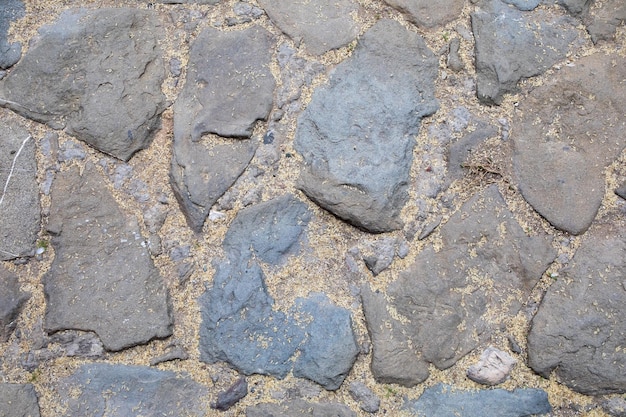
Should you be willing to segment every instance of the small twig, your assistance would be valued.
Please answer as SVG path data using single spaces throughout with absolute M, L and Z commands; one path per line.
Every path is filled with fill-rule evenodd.
M 33 136 L 29 135 L 28 136 L 22 143 L 13 160 L 10 171 L 6 180 L 2 194 L 0 198 L 0 206 L 2 205 L 9 183 L 14 171 L 17 159 L 26 144 L 26 142 L 32 138 L 32 137 Z

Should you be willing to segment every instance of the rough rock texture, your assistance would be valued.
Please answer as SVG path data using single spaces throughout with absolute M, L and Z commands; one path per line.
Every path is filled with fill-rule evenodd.
M 369 413 L 377 413 L 380 408 L 380 399 L 363 383 L 359 381 L 355 381 L 350 384 L 349 388 L 349 392 L 351 396 L 359 405 L 362 410 Z
M 596 10 L 583 18 L 593 42 L 597 43 L 601 41 L 608 41 L 614 39 L 617 27 L 626 23 L 626 4 L 621 0 L 610 0 L 602 3 Z
M 0 260 L 9 260 L 34 254 L 41 219 L 38 186 L 36 178 L 37 170 L 35 155 L 35 141 L 25 129 L 15 123 L 0 121 Z
M 331 403 L 311 403 L 300 400 L 296 400 L 280 404 L 265 403 L 246 408 L 246 417 L 291 417 L 295 416 L 302 417 L 356 417 L 356 414 L 344 405 Z
M 477 96 L 482 103 L 492 105 L 502 103 L 504 93 L 516 92 L 518 80 L 540 74 L 560 60 L 565 58 L 569 45 L 577 35 L 575 28 L 577 22 L 568 17 L 552 18 L 544 11 L 536 11 L 529 14 L 509 6 L 498 0 L 484 0 L 480 4 L 481 8 L 471 14 L 472 25 L 475 41 L 475 62 L 477 74 Z
M 233 385 L 226 390 L 218 394 L 218 398 L 214 405 L 213 403 L 210 407 L 218 410 L 223 411 L 227 410 L 237 403 L 237 402 L 245 397 L 248 393 L 248 384 L 246 378 L 242 377 L 237 380 Z
M 258 261 L 278 265 L 298 244 L 310 218 L 306 205 L 291 196 L 284 196 L 242 210 L 233 221 L 223 243 L 228 260 L 217 263 L 213 284 L 199 300 L 202 316 L 202 325 L 200 331 L 200 346 L 201 360 L 211 363 L 225 361 L 244 374 L 259 373 L 283 378 L 293 369 L 294 375 L 310 379 L 330 390 L 339 388 L 356 359 L 358 351 L 352 330 L 350 314 L 344 309 L 332 305 L 324 294 L 311 294 L 307 299 L 298 299 L 295 306 L 287 313 L 273 309 L 274 302 L 265 285 L 265 278 Z
M 626 315 L 626 237 L 622 223 L 614 226 L 605 225 L 590 233 L 583 242 L 568 267 L 548 290 L 533 321 L 528 338 L 529 365 L 537 372 L 547 378 L 554 369 L 560 381 L 576 391 L 592 395 L 626 392 L 626 357 L 622 351 L 626 333 L 626 324 L 623 319 Z
M 30 384 L 18 384 L 0 383 L 0 416 L 5 417 L 39 417 L 40 414 L 37 395 L 34 386 Z
M 505 3 L 513 5 L 520 10 L 525 11 L 530 11 L 535 9 L 541 2 L 541 0 L 503 0 Z
M 418 133 L 420 121 L 423 117 L 434 113 L 438 109 L 433 93 L 437 64 L 436 59 L 418 35 L 408 31 L 395 21 L 381 20 L 362 37 L 352 57 L 338 65 L 331 77 L 329 85 L 316 90 L 309 105 L 298 121 L 294 147 L 304 156 L 305 166 L 300 177 L 300 188 L 317 204 L 350 223 L 370 232 L 383 232 L 402 228 L 399 214 L 408 197 L 407 188 L 414 144 L 413 136 Z
M 385 0 L 386 3 L 407 15 L 407 18 L 421 28 L 427 28 L 431 29 L 437 27 L 442 26 L 454 20 L 459 17 L 465 4 L 465 0 L 445 0 L 441 1 L 419 0 Z
M 626 87 L 623 82 L 626 77 L 626 59 L 597 54 L 580 59 L 575 66 L 562 69 L 558 79 L 536 88 L 523 101 L 519 107 L 521 116 L 513 122 L 513 165 L 521 193 L 529 204 L 555 227 L 573 234 L 581 234 L 589 227 L 595 217 L 604 196 L 604 169 L 617 158 L 626 145 L 626 138 L 623 134 L 626 124 Z M 602 96 L 602 101 L 594 98 Z
M 319 55 L 333 49 L 340 48 L 355 39 L 359 31 L 358 26 L 350 14 L 358 11 L 358 2 L 351 0 L 331 0 L 278 2 L 270 0 L 260 0 L 259 5 L 263 8 L 274 23 L 297 44 L 303 41 L 307 50 L 312 54 Z
M 405 324 L 386 315 L 382 307 L 371 294 L 363 297 L 365 315 L 374 346 L 372 370 L 378 380 L 412 386 L 428 377 L 427 364 L 431 363 L 440 369 L 448 368 L 478 345 L 486 337 L 502 315 L 515 315 L 547 267 L 556 256 L 546 236 L 527 236 L 508 210 L 496 186 L 492 185 L 473 197 L 460 208 L 440 230 L 443 250 L 436 252 L 430 246 L 420 253 L 412 266 L 387 288 L 391 301 L 390 305 L 405 320 Z M 388 352 L 398 352 L 411 361 L 399 363 L 398 355 L 389 355 Z M 384 338 L 385 331 L 396 337 Z M 410 369 L 404 363 L 412 363 Z
M 556 3 L 564 7 L 567 11 L 573 15 L 578 16 L 582 15 L 588 11 L 591 4 L 594 0 L 556 0 Z M 546 0 L 546 3 L 550 3 L 554 0 Z
M 549 402 L 547 393 L 538 389 L 517 389 L 513 391 L 508 391 L 500 389 L 473 391 L 454 391 L 452 386 L 439 384 L 425 390 L 418 400 L 405 402 L 405 407 L 421 416 L 454 417 L 482 417 L 487 416 L 510 417 L 523 417 L 533 415 L 541 415 L 550 413 L 552 409 Z
M 271 111 L 275 81 L 269 68 L 272 44 L 270 33 L 257 26 L 241 31 L 224 32 L 214 29 L 205 29 L 195 41 L 191 49 L 186 83 L 174 106 L 174 150 L 170 177 L 173 189 L 190 226 L 195 232 L 200 232 L 211 207 L 230 187 L 243 172 L 254 155 L 258 145 L 257 140 L 227 140 L 222 138 L 249 138 L 257 120 L 265 119 Z
M 20 18 L 24 15 L 25 11 L 24 3 L 20 0 L 3 0 L 0 10 L 0 70 L 7 69 L 16 63 L 21 58 L 21 44 L 18 42 L 8 42 L 7 35 L 11 22 Z
M 6 342 L 16 327 L 16 320 L 24 304 L 29 299 L 29 294 L 22 292 L 16 275 L 1 266 L 0 267 L 0 343 Z
M 53 185 L 51 209 L 47 229 L 52 236 L 52 244 L 55 250 L 55 257 L 50 270 L 44 277 L 44 288 L 47 304 L 45 327 L 48 332 L 71 329 L 97 332 L 107 350 L 119 350 L 157 338 L 169 336 L 172 332 L 172 321 L 167 290 L 146 248 L 135 219 L 124 214 L 111 195 L 93 166 L 88 165 L 81 175 L 76 167 L 59 174 Z
M 205 416 L 208 408 L 204 403 L 207 395 L 207 389 L 187 376 L 168 371 L 164 371 L 138 366 L 113 365 L 101 363 L 84 365 L 60 383 L 57 395 L 61 396 L 61 401 L 67 408 L 65 416 L 103 417 L 112 415 L 119 416 L 180 416 L 183 409 L 185 416 Z M 73 396 L 73 392 L 79 392 L 78 398 Z
M 496 348 L 490 346 L 482 353 L 478 362 L 468 368 L 467 373 L 468 378 L 478 383 L 486 385 L 498 385 L 506 380 L 517 361 L 509 354 Z
M 165 73 L 156 35 L 161 29 L 156 14 L 145 10 L 116 8 L 92 10 L 75 9 L 64 12 L 56 23 L 40 29 L 40 37 L 6 79 L 3 93 L 0 89 L 0 103 L 24 116 L 50 125 L 55 128 L 66 128 L 69 133 L 99 150 L 126 161 L 138 150 L 148 146 L 152 132 L 160 126 L 160 115 L 165 108 L 165 98 L 160 89 Z

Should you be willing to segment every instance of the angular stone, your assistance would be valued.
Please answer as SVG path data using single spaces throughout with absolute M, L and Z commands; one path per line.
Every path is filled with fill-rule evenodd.
M 259 4 L 266 12 L 274 24 L 298 44 L 303 41 L 308 52 L 316 55 L 320 55 L 330 50 L 339 48 L 346 45 L 357 37 L 359 30 L 358 26 L 351 15 L 358 11 L 358 2 L 351 0 L 318 0 L 313 2 L 309 1 L 286 1 L 280 2 L 268 0 L 259 0 Z
M 21 44 L 18 42 L 9 43 L 7 38 L 9 27 L 12 21 L 14 21 L 24 16 L 25 12 L 25 8 L 24 3 L 20 0 L 4 0 L 0 9 L 0 71 L 8 68 L 15 64 L 21 57 Z
M 296 400 L 279 404 L 267 403 L 259 404 L 246 408 L 246 417 L 290 417 L 294 416 L 303 417 L 356 417 L 356 413 L 351 410 L 345 405 L 332 403 L 311 403 L 300 400 Z
M 553 18 L 543 11 L 536 11 L 531 14 L 526 13 L 505 4 L 498 0 L 486 0 L 480 4 L 479 9 L 471 14 L 472 27 L 475 40 L 475 56 L 477 76 L 477 97 L 485 105 L 498 105 L 502 102 L 504 94 L 516 91 L 518 80 L 539 75 L 560 60 L 566 57 L 568 46 L 577 36 L 576 27 L 577 22 L 568 17 Z
M 337 216 L 364 230 L 377 233 L 401 228 L 400 212 L 408 197 L 407 190 L 415 136 L 418 132 L 421 118 L 434 113 L 438 107 L 434 94 L 434 83 L 437 73 L 437 60 L 419 35 L 408 31 L 395 21 L 381 20 L 362 37 L 352 57 L 337 66 L 327 86 L 318 88 L 306 110 L 299 118 L 294 145 L 304 158 L 305 166 L 301 174 L 299 186 L 311 200 Z
M 112 415 L 120 416 L 143 415 L 148 416 L 165 415 L 178 416 L 183 409 L 185 416 L 198 417 L 207 415 L 207 407 L 204 401 L 208 393 L 206 387 L 199 384 L 186 375 L 139 366 L 112 365 L 103 363 L 82 365 L 77 372 L 61 381 L 56 391 L 61 400 L 61 404 L 67 407 L 64 416 L 102 417 Z M 78 392 L 78 397 L 71 396 L 73 392 Z
M 40 415 L 37 394 L 32 384 L 20 384 L 0 383 L 0 416 L 5 417 L 39 417 Z
M 0 343 L 6 342 L 16 327 L 16 320 L 25 302 L 29 299 L 30 295 L 21 291 L 18 282 L 17 276 L 0 265 Z
M 532 326 L 528 336 L 529 365 L 538 373 L 547 378 L 553 370 L 561 382 L 576 391 L 589 395 L 597 395 L 626 392 L 626 357 L 623 352 L 624 338 L 626 327 L 626 239 L 623 222 L 613 225 L 604 225 L 588 234 L 566 269 L 562 271 L 558 279 L 548 290 L 532 322 Z
M 227 410 L 237 403 L 237 402 L 245 397 L 248 393 L 248 384 L 246 379 L 243 377 L 237 380 L 233 385 L 226 390 L 218 394 L 218 398 L 215 404 L 212 404 L 211 407 L 218 410 L 223 411 Z
M 404 321 L 375 321 L 386 318 L 369 313 L 383 309 L 372 310 L 364 300 L 364 310 L 369 329 L 382 329 L 388 322 L 392 328 L 385 331 L 405 335 L 414 350 L 405 350 L 408 363 L 416 363 L 417 369 L 425 369 L 430 362 L 439 369 L 447 369 L 488 337 L 500 321 L 492 318 L 515 315 L 555 256 L 555 252 L 546 236 L 527 236 L 509 211 L 496 186 L 492 185 L 473 197 L 460 208 L 440 230 L 443 249 L 438 252 L 429 247 L 418 255 L 413 265 L 389 285 L 387 293 L 392 302 L 385 308 L 394 310 Z M 429 376 L 427 371 L 405 382 L 406 385 L 414 385 Z M 375 357 L 377 348 L 390 349 L 387 343 L 373 337 Z M 401 368 L 398 374 L 386 375 L 390 379 L 401 379 L 407 372 Z M 402 337 L 393 343 L 404 343 Z
M 156 35 L 162 31 L 157 15 L 153 11 L 122 8 L 103 9 L 74 9 L 63 12 L 56 23 L 42 28 L 37 42 L 30 47 L 27 53 L 6 79 L 0 103 L 26 117 L 48 124 L 54 128 L 67 128 L 67 132 L 97 149 L 123 160 L 128 160 L 135 152 L 148 146 L 153 132 L 159 127 L 161 114 L 166 107 L 165 98 L 160 89 L 165 73 Z
M 359 381 L 355 381 L 350 384 L 349 391 L 350 395 L 355 401 L 359 403 L 361 409 L 366 412 L 371 413 L 377 413 L 380 408 L 380 399 L 363 383 Z
M 498 385 L 506 380 L 517 361 L 507 353 L 496 348 L 490 346 L 482 353 L 478 362 L 468 368 L 467 373 L 468 378 L 475 382 L 485 385 Z
M 119 207 L 93 166 L 88 164 L 81 175 L 76 167 L 60 173 L 53 184 L 50 215 L 47 230 L 52 236 L 52 244 L 55 250 L 55 258 L 48 273 L 44 277 L 44 288 L 47 304 L 45 319 L 45 329 L 50 332 L 69 329 L 88 331 L 94 331 L 101 339 L 106 349 L 115 351 L 146 342 L 152 339 L 166 337 L 172 333 L 172 319 L 167 290 L 145 246 L 136 219 L 126 216 Z
M 34 254 L 38 232 L 40 228 L 41 218 L 39 198 L 39 189 L 37 183 L 37 169 L 35 153 L 35 141 L 28 132 L 16 123 L 6 121 L 0 121 L 0 260 L 9 260 Z
M 556 3 L 562 6 L 571 14 L 575 16 L 579 16 L 585 14 L 589 9 L 589 7 L 594 0 L 556 0 Z M 550 0 L 545 1 L 550 4 L 551 0 Z
M 535 9 L 541 2 L 541 0 L 503 0 L 505 3 L 513 5 L 520 10 L 525 11 L 530 11 Z
M 626 3 L 622 0 L 608 0 L 601 3 L 601 6 L 588 15 L 583 19 L 587 27 L 587 29 L 594 43 L 605 40 L 610 40 L 614 39 L 617 27 L 626 23 Z
M 465 0 L 444 0 L 440 1 L 420 0 L 385 0 L 386 3 L 405 14 L 409 20 L 421 28 L 426 28 L 430 29 L 444 25 L 454 20 L 459 17 L 465 4 Z
M 522 195 L 530 205 L 556 228 L 576 235 L 585 232 L 594 219 L 604 196 L 604 169 L 615 160 L 626 146 L 626 138 L 623 134 L 626 124 L 626 87 L 623 82 L 626 77 L 626 60 L 617 56 L 595 54 L 581 59 L 572 67 L 566 67 L 561 70 L 558 78 L 534 89 L 520 104 L 518 115 L 513 124 L 513 167 Z
M 418 400 L 406 401 L 404 407 L 418 415 L 444 417 L 480 417 L 487 416 L 510 417 L 523 417 L 533 415 L 541 415 L 550 413 L 552 409 L 545 391 L 538 389 L 518 389 L 511 391 L 500 389 L 473 391 L 455 391 L 453 387 L 442 384 L 438 384 L 430 388 L 427 388 Z

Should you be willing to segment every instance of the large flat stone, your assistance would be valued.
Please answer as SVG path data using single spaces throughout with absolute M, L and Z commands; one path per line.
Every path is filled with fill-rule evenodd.
M 294 145 L 297 151 L 303 155 L 305 163 L 300 179 L 300 187 L 309 198 L 328 211 L 356 226 L 370 232 L 383 232 L 401 228 L 400 212 L 408 197 L 407 191 L 414 144 L 422 118 L 435 112 L 438 106 L 434 96 L 434 83 L 437 73 L 437 60 L 419 35 L 408 31 L 395 21 L 381 20 L 362 37 L 352 57 L 337 66 L 328 85 L 317 89 L 304 113 L 299 118 Z
M 6 342 L 16 327 L 16 321 L 24 303 L 29 299 L 29 294 L 22 292 L 20 288 L 17 276 L 0 265 L 0 343 Z
M 160 126 L 160 115 L 165 108 L 165 97 L 160 90 L 165 74 L 157 35 L 162 29 L 156 13 L 146 10 L 119 8 L 94 10 L 74 9 L 62 13 L 56 23 L 42 28 L 39 36 L 17 66 L 13 69 L 0 89 L 0 104 L 34 120 L 45 123 L 56 129 L 66 127 L 67 132 L 97 149 L 120 159 L 127 160 L 137 151 L 148 146 L 153 132 Z
M 307 50 L 312 54 L 319 55 L 331 50 L 344 46 L 356 38 L 359 31 L 358 26 L 352 16 L 358 9 L 358 3 L 352 0 L 284 1 L 260 0 L 259 4 L 266 12 L 270 18 L 280 29 L 297 43 L 303 41 Z
M 473 197 L 460 208 L 441 229 L 442 249 L 437 252 L 428 247 L 418 255 L 413 265 L 388 286 L 387 293 L 391 300 L 387 308 L 396 311 L 400 318 L 394 321 L 380 313 L 382 307 L 380 298 L 370 294 L 363 297 L 365 315 L 370 334 L 378 332 L 381 326 L 389 326 L 398 339 L 373 338 L 374 357 L 377 361 L 377 368 L 371 367 L 375 377 L 409 386 L 422 382 L 428 375 L 426 368 L 430 363 L 439 369 L 445 369 L 453 365 L 462 357 L 474 349 L 498 327 L 502 317 L 515 315 L 556 254 L 546 236 L 527 236 L 509 211 L 496 186 L 492 185 Z M 379 349 L 383 352 L 397 351 L 421 365 L 412 365 L 413 371 L 399 367 L 394 358 L 381 356 L 375 352 Z M 388 362 L 390 366 L 385 373 L 379 373 L 378 369 L 385 369 Z M 397 369 L 397 374 L 390 373 L 388 369 Z
M 16 123 L 10 122 L 7 117 L 7 121 L 0 121 L 0 260 L 9 260 L 34 254 L 38 232 L 40 228 L 41 218 L 39 198 L 39 190 L 37 182 L 37 168 L 35 152 L 35 141 L 25 129 Z
M 301 400 L 295 400 L 280 404 L 264 403 L 246 408 L 246 417 L 290 417 L 294 416 L 305 417 L 356 417 L 356 413 L 343 404 L 331 403 L 312 403 Z
M 0 9 L 0 70 L 7 69 L 16 63 L 21 58 L 21 44 L 18 42 L 9 43 L 7 37 L 8 32 L 11 22 L 23 17 L 25 13 L 25 4 L 20 0 L 4 0 Z
M 626 331 L 626 239 L 623 222 L 615 225 L 606 225 L 591 232 L 586 237 L 567 268 L 562 271 L 558 279 L 548 290 L 533 321 L 528 337 L 529 366 L 547 379 L 553 370 L 560 381 L 574 390 L 589 395 L 596 395 L 626 392 L 626 357 L 623 350 Z
M 386 3 L 405 14 L 411 22 L 415 23 L 418 27 L 430 29 L 444 25 L 458 18 L 462 11 L 465 4 L 465 0 L 444 0 L 440 1 L 422 0 L 385 0 Z
M 60 382 L 57 391 L 63 405 L 67 407 L 64 416 L 102 417 L 109 416 L 180 416 L 199 417 L 207 415 L 208 408 L 207 399 L 208 393 L 206 387 L 199 384 L 186 375 L 139 366 L 112 365 L 103 363 L 83 365 L 73 374 Z
M 39 417 L 40 413 L 36 391 L 32 384 L 20 384 L 0 383 L 0 416 L 5 417 Z
M 115 351 L 146 342 L 152 339 L 166 337 L 172 333 L 172 320 L 167 290 L 159 273 L 154 265 L 140 232 L 136 219 L 125 215 L 103 183 L 103 179 L 92 165 L 87 165 L 81 175 L 77 166 L 59 174 L 54 182 L 51 195 L 51 207 L 47 230 L 51 234 L 55 257 L 49 272 L 44 276 L 44 288 L 47 304 L 45 319 L 45 329 L 49 332 L 69 329 L 93 331 L 100 337 L 106 349 Z
M 626 77 L 626 60 L 619 57 L 596 54 L 578 60 L 573 67 L 564 67 L 559 73 L 559 77 L 536 88 L 520 103 L 518 116 L 513 122 L 513 167 L 522 195 L 530 205 L 556 228 L 574 234 L 581 234 L 590 226 L 596 215 L 604 195 L 604 169 L 618 157 L 626 145 L 626 138 L 623 134 L 626 124 L 626 87 L 623 82 Z
M 553 18 L 547 13 L 543 11 L 523 12 L 498 0 L 483 0 L 476 11 L 471 14 L 472 28 L 475 40 L 475 61 L 477 76 L 477 97 L 483 104 L 498 105 L 502 102 L 504 94 L 517 91 L 517 84 L 521 79 L 539 75 L 556 63 L 566 57 L 569 45 L 577 36 L 576 28 L 577 22 L 570 17 Z

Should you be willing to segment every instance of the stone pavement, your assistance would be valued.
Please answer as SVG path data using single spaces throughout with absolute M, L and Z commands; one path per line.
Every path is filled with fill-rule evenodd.
M 626 28 L 626 4 L 621 0 L 331 0 L 271 2 L 267 0 L 41 1 L 5 0 L 0 9 L 0 416 L 237 416 L 345 416 L 382 415 L 431 416 L 626 416 Z

